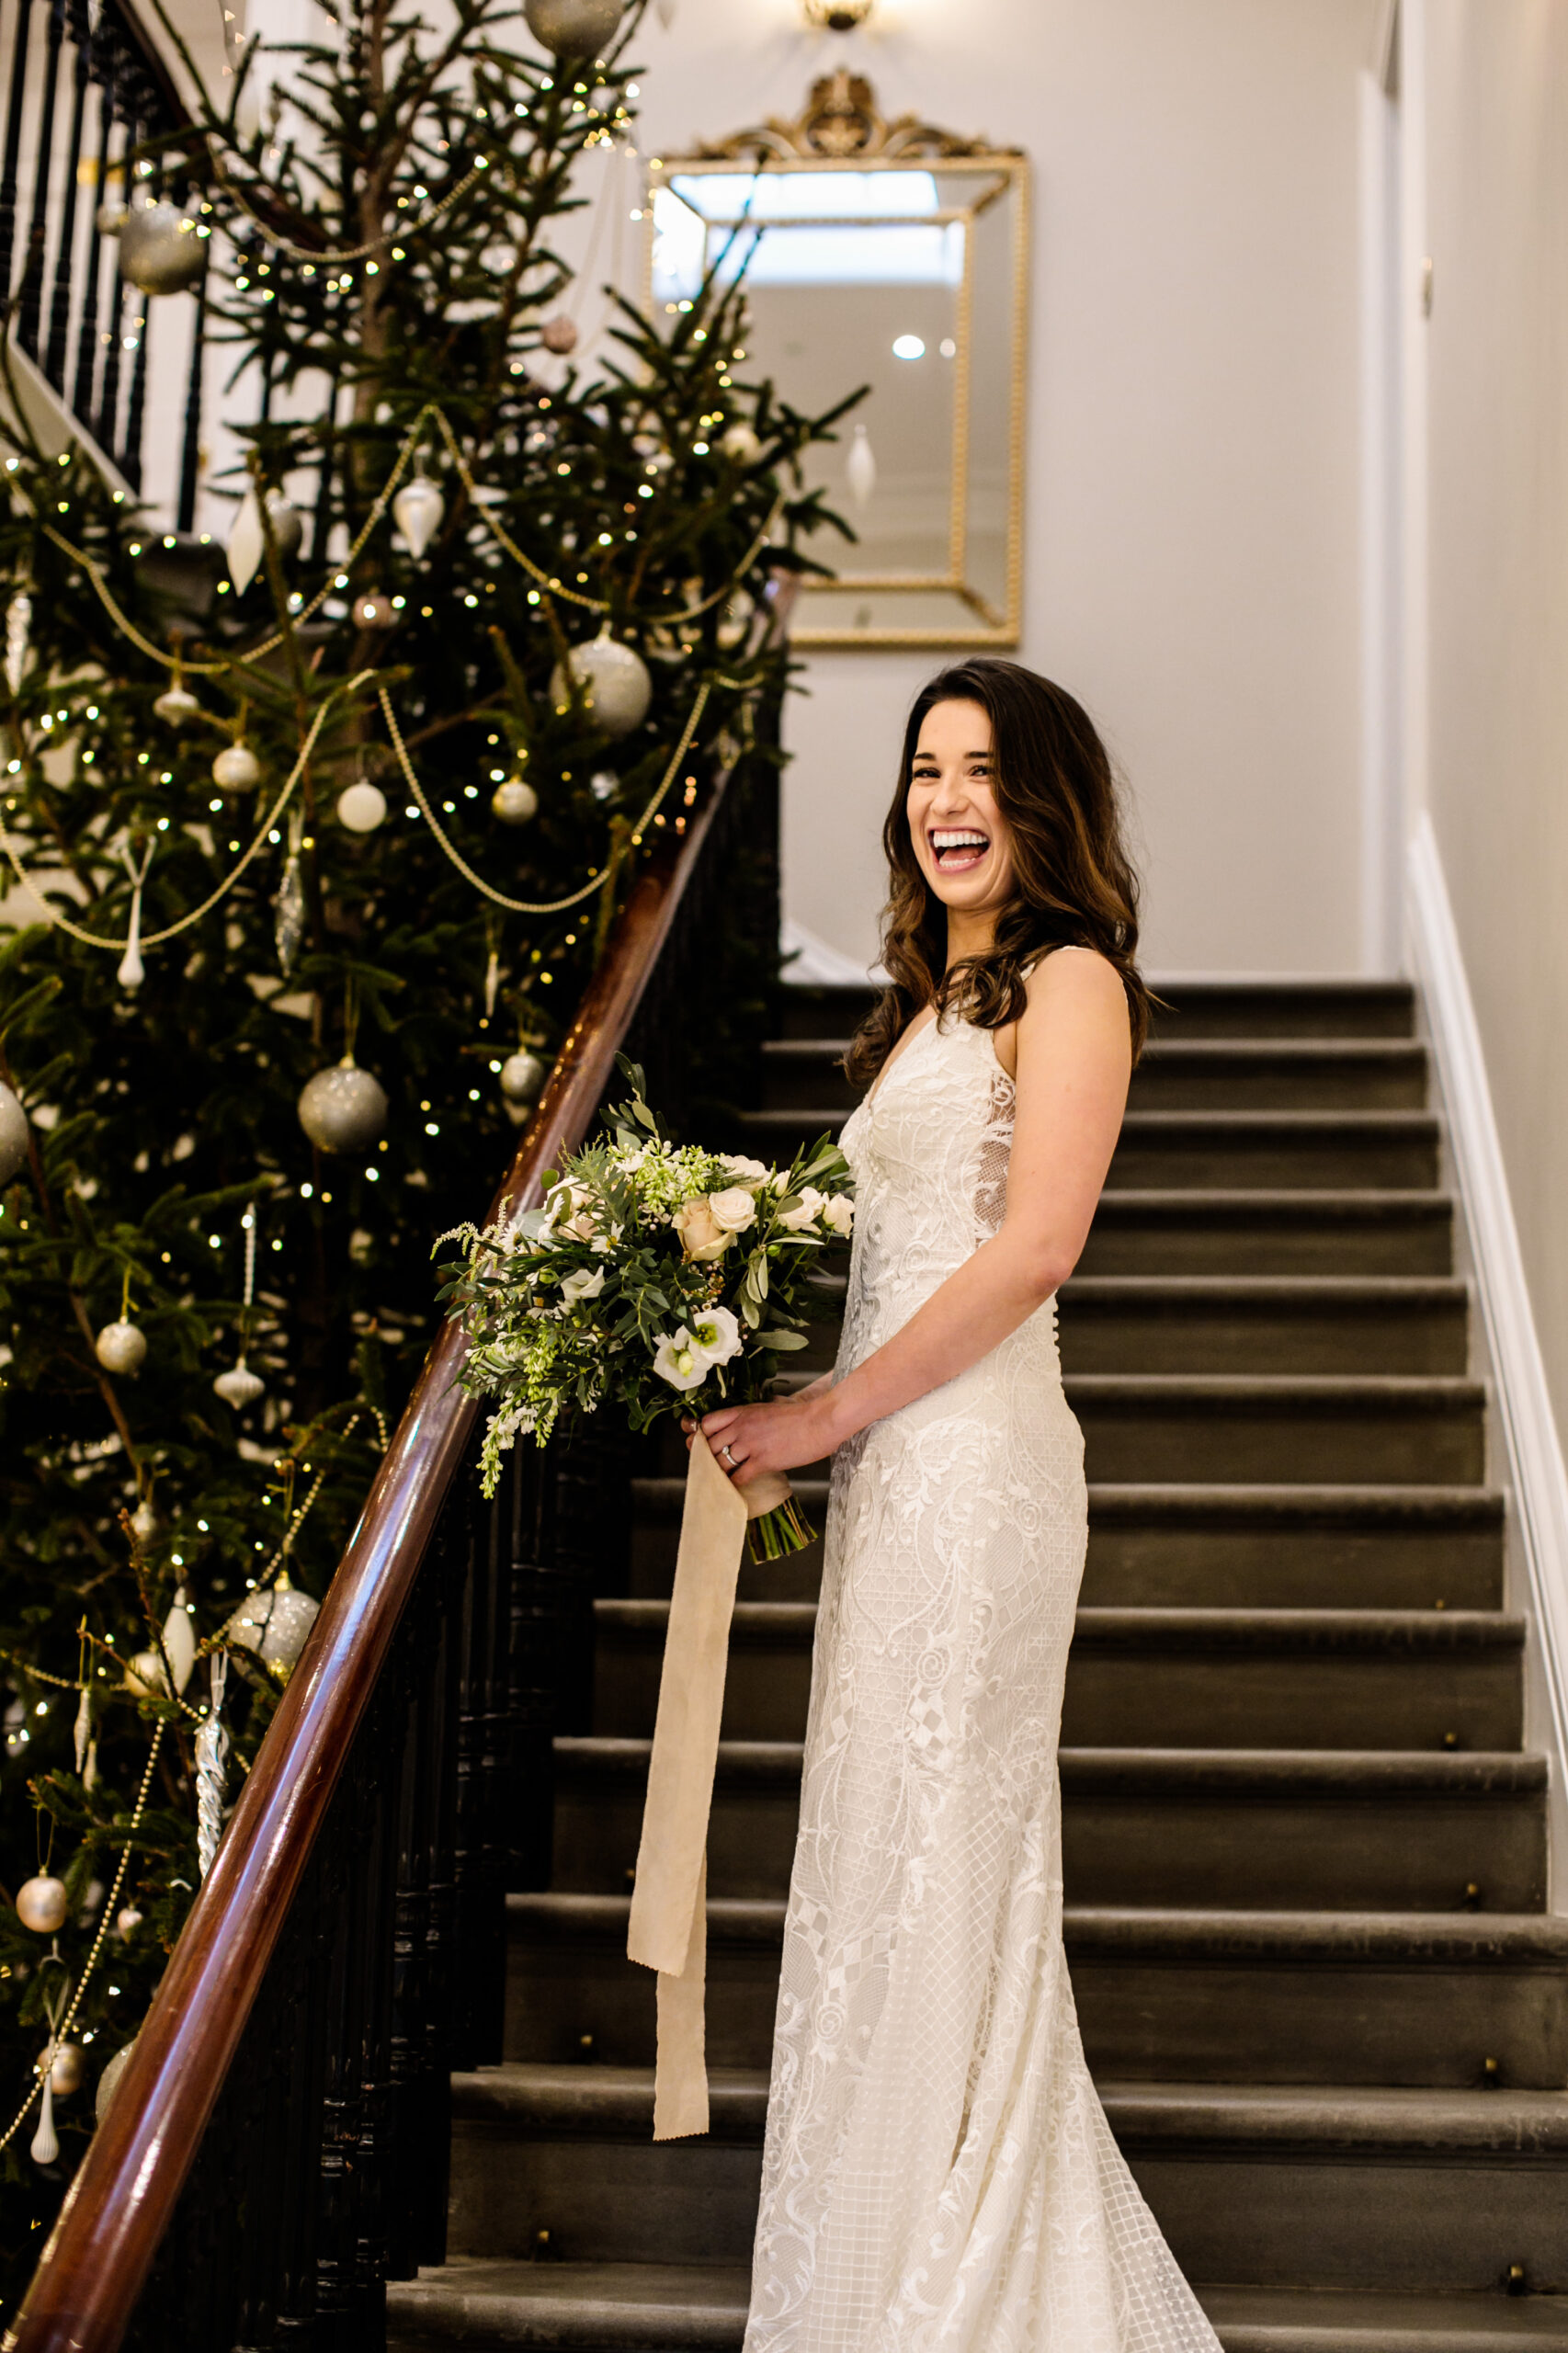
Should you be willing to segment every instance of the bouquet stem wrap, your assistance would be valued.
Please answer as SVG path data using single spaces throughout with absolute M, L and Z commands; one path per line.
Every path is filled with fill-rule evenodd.
M 706 2133 L 710 2119 L 705 2058 L 706 1852 L 733 1604 L 748 1521 L 784 1504 L 790 1483 L 776 1473 L 736 1490 L 699 1431 L 692 1441 L 628 1938 L 628 1958 L 657 1972 L 657 2039 L 653 2131 L 654 2142 Z

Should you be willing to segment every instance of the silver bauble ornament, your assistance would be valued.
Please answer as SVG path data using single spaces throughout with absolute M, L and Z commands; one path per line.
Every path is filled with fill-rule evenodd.
M 522 778 L 514 777 L 503 782 L 492 796 L 491 805 L 494 814 L 502 822 L 511 826 L 525 824 L 535 815 L 538 806 L 538 794 Z
M 764 445 L 760 438 L 750 425 L 742 422 L 732 426 L 722 436 L 721 448 L 737 465 L 747 466 L 755 463 L 761 456 Z
M 563 313 L 548 320 L 540 329 L 540 340 L 549 351 L 562 356 L 569 354 L 575 348 L 579 338 L 579 331 L 574 322 Z
M 245 790 L 254 788 L 260 779 L 260 765 L 253 752 L 244 744 L 236 743 L 226 747 L 215 756 L 211 771 L 214 782 L 226 790 Z
M 528 28 L 540 44 L 559 57 L 596 57 L 608 45 L 621 21 L 625 0 L 524 0 L 524 13 Z
M 242 1353 L 233 1367 L 216 1377 L 212 1384 L 215 1393 L 236 1411 L 242 1411 L 263 1393 L 265 1383 L 261 1377 L 249 1369 Z
M 148 1345 L 142 1332 L 128 1320 L 115 1320 L 98 1331 L 95 1343 L 95 1353 L 99 1363 L 111 1373 L 125 1376 L 137 1374 L 146 1357 Z
M 391 597 L 381 591 L 374 591 L 353 599 L 352 618 L 360 628 L 372 631 L 384 631 L 395 626 L 399 617 Z
M 0 1186 L 8 1184 L 24 1164 L 28 1155 L 28 1122 L 17 1096 L 9 1086 L 0 1080 Z
M 375 830 L 384 822 L 388 813 L 388 804 L 384 794 L 377 785 L 366 779 L 358 779 L 349 784 L 339 796 L 336 805 L 336 816 L 346 829 L 357 834 L 367 834 Z
M 194 285 L 205 267 L 207 241 L 199 235 L 197 222 L 170 202 L 132 206 L 119 230 L 119 267 L 125 278 L 146 295 L 158 296 L 179 292 Z
M 134 2040 L 111 2056 L 100 2077 L 95 2097 L 95 2120 L 101 2124 L 119 2084 L 131 2059 L 135 2045 Z
M 415 560 L 420 560 L 440 524 L 444 511 L 444 494 L 433 480 L 422 472 L 415 475 L 395 495 L 392 503 L 394 519 Z
M 108 198 L 97 209 L 94 219 L 98 233 L 106 236 L 118 237 L 122 231 L 127 215 L 127 208 L 119 199 Z
M 16 1899 L 16 1911 L 23 1926 L 38 1935 L 54 1935 L 65 1924 L 68 1908 L 67 1893 L 63 1881 L 51 1875 L 40 1875 L 28 1880 L 18 1890 Z
M 292 1587 L 283 1576 L 272 1587 L 247 1597 L 228 1622 L 225 1631 L 231 1643 L 252 1653 L 285 1678 L 298 1661 L 320 1608 L 316 1600 Z
M 153 704 L 153 712 L 170 725 L 178 728 L 201 712 L 199 699 L 181 684 L 176 681 Z
M 56 2045 L 51 2071 L 51 2081 L 56 2097 L 69 2097 L 80 2088 L 85 2070 L 85 2056 L 80 2045 L 67 2041 Z
M 647 715 L 653 686 L 647 668 L 634 650 L 610 637 L 607 625 L 597 639 L 574 648 L 567 658 L 572 676 L 584 690 L 589 717 L 597 731 L 615 739 L 632 732 Z M 552 673 L 549 692 L 557 710 L 563 712 L 569 705 L 568 686 L 560 664 Z
M 528 1104 L 537 1098 L 547 1073 L 547 1066 L 542 1058 L 530 1050 L 519 1048 L 504 1061 L 500 1074 L 500 1084 L 503 1094 L 510 1104 Z
M 389 1108 L 386 1094 L 375 1077 L 347 1055 L 339 1063 L 322 1069 L 307 1082 L 299 1098 L 298 1115 L 308 1138 L 324 1151 L 336 1154 L 361 1151 L 379 1139 L 386 1121 Z

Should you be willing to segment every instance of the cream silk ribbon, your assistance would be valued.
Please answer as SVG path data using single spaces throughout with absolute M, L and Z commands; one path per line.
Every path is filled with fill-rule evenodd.
M 722 1708 L 730 1629 L 747 1520 L 780 1505 L 790 1492 L 787 1479 L 765 1476 L 743 1491 L 731 1484 L 699 1432 L 692 1441 L 629 1929 L 628 1958 L 657 1972 L 657 2040 L 653 2128 L 655 2142 L 706 2133 L 710 2119 L 705 2055 L 706 1847 Z

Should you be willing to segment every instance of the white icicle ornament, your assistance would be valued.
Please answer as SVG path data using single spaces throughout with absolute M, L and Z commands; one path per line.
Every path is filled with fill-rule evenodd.
M 573 648 L 566 660 L 572 677 L 583 690 L 589 717 L 596 729 L 613 739 L 628 734 L 643 722 L 651 701 L 652 683 L 647 667 L 633 649 L 610 637 L 608 622 L 597 639 Z M 571 705 L 565 668 L 557 664 L 550 682 L 551 698 L 558 711 L 563 713 Z
M 424 472 L 415 474 L 396 494 L 392 503 L 394 520 L 415 561 L 421 560 L 440 524 L 444 512 L 444 496 L 438 485 Z
M 18 693 L 27 669 L 30 646 L 31 596 L 20 590 L 11 597 L 6 607 L 5 665 L 6 682 L 13 698 Z
M 19 1100 L 13 1089 L 4 1082 L 0 1082 L 0 1187 L 8 1184 L 24 1164 L 28 1155 L 28 1122 Z
M 59 2155 L 59 2144 L 53 2120 L 53 2088 L 51 2074 L 44 2070 L 40 2064 L 40 2071 L 42 2075 L 42 2094 L 39 2122 L 29 2148 L 29 2155 L 38 2165 L 46 2167 L 54 2164 Z
M 846 477 L 850 498 L 857 506 L 863 509 L 869 505 L 874 493 L 878 476 L 877 463 L 865 424 L 856 424 L 852 443 L 846 460 Z

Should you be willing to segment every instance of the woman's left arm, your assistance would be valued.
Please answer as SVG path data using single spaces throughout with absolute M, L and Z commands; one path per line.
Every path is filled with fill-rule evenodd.
M 1131 1064 L 1127 1000 L 1116 969 L 1096 953 L 1054 953 L 1028 978 L 1027 1007 L 1016 1027 L 1016 1112 L 1005 1222 L 888 1342 L 835 1386 L 794 1399 L 717 1410 L 701 1424 L 711 1446 L 731 1445 L 741 1459 L 734 1483 L 823 1458 L 854 1434 L 962 1373 L 1011 1334 L 1065 1281 L 1083 1248 L 1120 1127 Z

